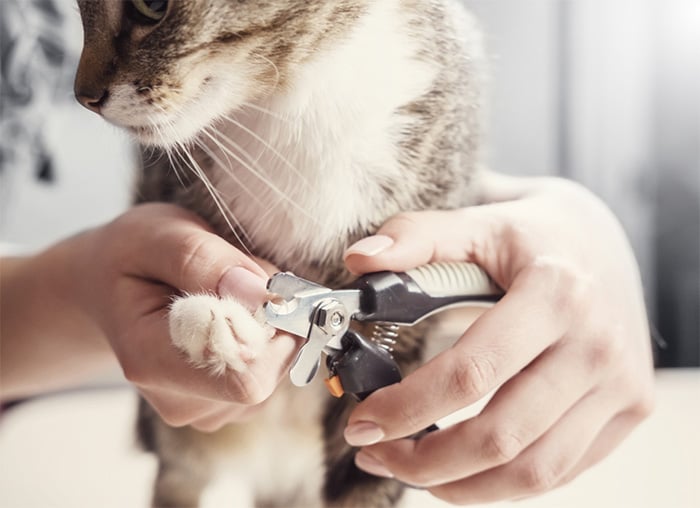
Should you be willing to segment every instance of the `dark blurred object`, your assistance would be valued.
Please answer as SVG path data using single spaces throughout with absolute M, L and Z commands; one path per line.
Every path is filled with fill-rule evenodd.
M 659 175 L 655 198 L 656 210 L 656 325 L 668 344 L 666 348 L 659 351 L 658 361 L 661 366 L 700 366 L 700 106 L 700 3 L 696 0 L 669 0 L 657 6 L 655 20 L 657 25 L 655 64 L 655 105 L 653 118 L 656 161 Z

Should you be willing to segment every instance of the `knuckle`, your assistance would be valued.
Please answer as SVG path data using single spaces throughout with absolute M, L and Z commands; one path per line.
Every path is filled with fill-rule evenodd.
M 413 474 L 409 474 L 404 476 L 405 479 L 404 482 L 413 487 L 423 489 L 428 488 L 435 484 L 435 479 L 423 473 L 419 472 L 414 472 Z
M 270 388 L 262 384 L 251 375 L 239 373 L 232 373 L 226 377 L 225 390 L 224 396 L 227 400 L 248 406 L 254 406 L 263 403 L 271 394 L 274 388 Z
M 209 420 L 196 422 L 191 423 L 191 426 L 198 431 L 205 433 L 211 433 L 215 432 L 219 430 L 227 423 L 223 420 L 219 419 L 214 420 L 210 419 Z
M 139 368 L 137 365 L 131 362 L 126 362 L 121 364 L 122 371 L 125 378 L 128 382 L 136 386 L 144 386 L 148 384 L 150 377 L 148 373 L 148 369 Z
M 417 464 L 412 461 L 406 461 L 403 463 L 398 465 L 394 469 L 403 482 L 418 488 L 428 488 L 434 486 L 437 482 L 434 474 L 431 473 L 430 469 L 421 464 Z
M 268 398 L 268 394 L 259 390 L 247 390 L 241 394 L 240 400 L 242 404 L 249 406 L 255 406 L 260 404 L 264 402 Z
M 392 217 L 382 228 L 387 227 L 388 231 L 393 231 L 394 233 L 409 232 L 413 235 L 419 236 L 422 238 L 430 239 L 434 237 L 433 218 L 436 212 L 428 211 L 417 212 L 415 211 L 400 212 Z
M 404 211 L 405 212 L 400 212 L 392 217 L 391 221 L 397 223 L 406 224 L 404 225 L 413 226 L 419 224 L 422 215 L 418 212 Z
M 456 360 L 457 364 L 453 370 L 450 388 L 453 392 L 456 399 L 470 401 L 479 399 L 493 388 L 496 382 L 496 369 L 492 360 L 484 354 L 475 354 L 471 353 Z
M 168 426 L 177 428 L 187 426 L 192 422 L 192 418 L 176 408 L 165 406 L 161 406 L 155 408 L 163 422 Z
M 576 316 L 585 315 L 588 308 L 595 299 L 591 299 L 592 291 L 592 281 L 585 271 L 576 264 L 555 255 L 540 255 L 535 257 L 529 269 L 530 275 L 552 297 L 548 299 L 552 308 L 552 314 L 572 320 Z
M 641 419 L 645 419 L 651 415 L 654 411 L 656 406 L 656 400 L 653 393 L 650 392 L 641 397 L 639 401 L 636 406 L 636 414 L 638 414 Z
M 465 497 L 460 489 L 446 486 L 439 486 L 428 490 L 433 496 L 449 504 L 454 505 L 465 505 Z
M 563 477 L 563 471 L 549 462 L 543 461 L 533 460 L 524 465 L 521 470 L 519 475 L 523 488 L 529 492 L 536 493 L 544 492 L 550 490 L 558 485 Z
M 523 438 L 511 428 L 507 427 L 493 428 L 487 435 L 484 444 L 484 453 L 487 459 L 495 464 L 503 464 L 508 463 L 515 459 L 525 448 Z
M 598 329 L 593 328 L 587 335 L 586 340 L 586 351 L 583 356 L 589 370 L 594 371 L 607 366 L 611 365 L 618 360 L 624 352 L 624 342 L 621 336 L 613 331 L 599 328 Z
M 139 386 L 143 384 L 143 379 L 141 375 L 137 370 L 129 367 L 122 366 L 122 371 L 125 379 L 130 383 L 136 386 Z
M 398 410 L 403 427 L 411 433 L 416 432 L 422 429 L 427 425 L 424 422 L 425 418 L 423 416 L 423 408 L 416 404 L 407 404 L 403 403 L 398 406 Z
M 499 231 L 500 243 L 506 244 L 506 248 L 514 252 L 518 252 L 522 259 L 532 262 L 537 256 L 539 243 L 533 235 L 531 227 L 522 220 L 514 219 L 515 220 L 502 221 L 499 225 Z
M 648 390 L 641 394 L 629 410 L 630 414 L 635 421 L 640 422 L 650 416 L 653 412 L 656 405 L 656 401 L 653 390 Z
M 118 232 L 126 231 L 126 232 L 130 231 L 133 226 L 139 224 L 138 216 L 139 212 L 139 206 L 136 206 L 129 209 L 108 223 L 107 227 L 112 230 Z
M 191 233 L 183 238 L 181 242 L 181 247 L 177 261 L 178 265 L 177 270 L 179 274 L 179 280 L 190 280 L 192 274 L 196 274 L 201 273 L 203 266 L 208 266 L 212 264 L 213 260 L 209 254 L 208 255 L 211 240 L 208 236 L 198 233 Z

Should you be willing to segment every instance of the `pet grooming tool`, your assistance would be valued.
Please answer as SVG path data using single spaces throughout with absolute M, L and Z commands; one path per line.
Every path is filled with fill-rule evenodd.
M 360 277 L 349 288 L 333 290 L 298 277 L 288 272 L 281 272 L 272 276 L 268 282 L 268 290 L 273 297 L 264 307 L 266 320 L 273 327 L 307 339 L 293 363 L 289 374 L 294 385 L 303 386 L 311 382 L 318 370 L 325 354 L 329 376 L 325 383 L 333 395 L 339 397 L 347 392 L 360 401 L 377 389 L 401 381 L 401 373 L 391 353 L 399 335 L 400 326 L 411 326 L 436 313 L 457 306 L 490 306 L 500 299 L 503 292 L 480 267 L 471 263 L 434 263 L 400 273 L 386 271 L 373 273 Z M 371 340 L 350 329 L 351 321 L 371 323 L 375 325 Z

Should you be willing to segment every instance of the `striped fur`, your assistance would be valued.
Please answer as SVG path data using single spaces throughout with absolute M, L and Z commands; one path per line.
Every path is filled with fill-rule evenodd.
M 273 1 L 171 0 L 164 20 L 152 25 L 143 24 L 129 12 L 129 2 L 79 0 L 85 31 L 85 46 L 76 80 L 76 93 L 102 97 L 100 113 L 109 121 L 128 129 L 142 146 L 143 164 L 136 201 L 172 201 L 197 212 L 229 241 L 286 269 L 328 285 L 341 285 L 351 279 L 342 264 L 342 252 L 352 242 L 375 231 L 388 218 L 401 211 L 451 208 L 471 204 L 476 198 L 469 185 L 478 165 L 481 52 L 477 27 L 457 0 L 298 0 Z M 397 504 L 403 487 L 394 481 L 374 478 L 354 468 L 354 451 L 343 442 L 342 429 L 353 403 L 329 399 L 316 384 L 301 390 L 282 385 L 257 420 L 205 435 L 188 428 L 173 429 L 164 424 L 147 404 L 141 404 L 139 427 L 144 444 L 159 456 L 160 465 L 154 499 L 155 506 L 195 506 L 217 467 L 227 463 L 248 479 L 260 507 L 366 506 L 387 507 Z M 407 370 L 421 359 L 425 329 L 403 332 L 397 356 Z

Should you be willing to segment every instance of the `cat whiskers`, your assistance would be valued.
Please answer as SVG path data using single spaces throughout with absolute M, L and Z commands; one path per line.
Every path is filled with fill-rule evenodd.
M 275 187 L 258 171 L 244 161 L 237 155 L 228 148 L 222 144 L 220 140 L 216 139 L 216 135 L 221 136 L 221 134 L 215 131 L 215 135 L 205 130 L 203 132 L 219 150 L 223 152 L 226 158 L 230 161 L 230 157 L 234 158 L 236 162 L 256 177 L 265 185 L 275 191 L 281 192 Z M 227 174 L 235 179 L 237 183 L 241 184 L 240 180 L 230 168 L 233 166 L 225 166 L 220 164 L 222 168 Z M 261 195 L 256 194 L 246 187 L 242 185 L 243 188 L 256 202 L 261 203 Z M 249 232 L 253 239 L 257 234 L 259 229 L 257 228 Z M 257 163 L 243 150 L 244 155 L 254 164 Z M 274 207 L 270 206 L 268 212 Z M 257 224 L 262 224 L 259 220 Z M 240 147 L 237 148 L 241 151 Z
M 212 159 L 226 174 L 233 178 L 236 182 L 253 200 L 259 204 L 261 203 L 261 195 L 254 192 L 247 187 L 235 173 L 231 168 L 233 167 L 228 151 L 210 132 L 204 132 L 223 154 L 229 164 L 224 163 L 204 142 L 198 139 L 196 142 L 199 147 L 207 153 Z M 270 226 L 264 222 L 266 218 L 273 210 L 274 206 L 268 206 L 266 212 L 259 216 L 257 221 L 258 227 L 248 230 L 248 235 L 250 239 L 255 238 L 261 230 Z M 269 183 L 263 178 L 261 179 L 266 186 Z
M 263 114 L 270 116 L 270 117 L 283 122 L 287 124 L 291 124 L 292 120 L 284 115 L 277 113 L 263 107 L 258 104 L 253 103 L 249 102 L 242 102 L 241 106 L 243 110 L 250 109 Z
M 161 153 L 164 153 L 167 157 L 169 162 L 169 166 L 173 169 L 174 173 L 180 184 L 184 187 L 186 186 L 183 178 L 187 177 L 187 175 L 180 165 L 178 161 L 173 158 L 173 152 L 168 148 L 168 138 L 164 131 L 166 126 L 173 130 L 174 121 L 167 121 L 166 123 L 156 124 L 152 124 L 151 127 L 154 131 L 157 138 L 160 138 Z M 165 109 L 158 105 L 153 105 L 162 112 L 165 113 Z
M 178 141 L 170 148 L 166 148 L 165 151 L 178 178 L 183 183 L 177 171 L 178 166 L 182 171 L 182 167 L 177 162 L 181 162 L 201 180 L 211 197 L 215 205 L 229 229 L 243 249 L 250 255 L 253 255 L 246 244 L 250 239 L 243 226 L 237 219 L 219 192 L 215 187 L 192 155 L 189 149 L 184 143 Z M 163 132 L 166 127 L 174 130 L 174 125 L 175 121 L 171 120 L 166 123 L 155 125 L 153 127 L 158 136 L 164 141 L 164 146 L 170 146 L 165 142 L 168 139 L 165 132 Z
M 231 170 L 232 164 L 229 154 L 225 153 L 219 141 L 213 138 L 205 129 L 203 133 L 208 136 L 215 145 L 219 148 L 226 160 L 225 162 L 218 156 L 216 152 L 209 147 L 204 141 L 199 138 L 195 139 L 195 144 L 209 157 L 218 165 L 218 167 L 234 180 L 252 199 L 259 203 L 260 201 L 260 197 L 247 187 L 243 181 Z
M 230 115 L 224 115 L 223 118 L 242 130 L 248 134 L 264 146 L 264 148 L 268 150 L 273 154 L 298 177 L 305 186 L 309 187 L 309 182 L 305 175 L 298 169 L 271 144 L 256 133 L 234 118 Z
M 280 80 L 280 74 L 279 69 L 275 63 L 268 58 L 261 54 L 253 52 L 251 52 L 251 56 L 257 57 L 265 62 L 271 66 L 275 73 L 275 81 L 271 88 L 270 93 L 274 92 L 279 84 Z
M 267 178 L 255 159 L 244 149 L 231 139 L 219 131 L 215 129 L 216 137 L 206 129 L 202 132 L 208 137 L 225 153 L 229 155 L 244 168 L 266 185 L 280 200 L 286 202 L 305 216 L 315 222 L 315 218 L 313 217 L 283 190 L 277 186 Z M 241 157 L 245 157 L 249 162 L 244 161 Z M 237 150 L 239 154 L 232 151 L 232 149 Z
M 220 193 L 212 183 L 205 173 L 201 168 L 187 147 L 183 144 L 178 142 L 174 151 L 183 159 L 184 162 L 190 161 L 187 165 L 203 183 L 208 191 L 226 224 L 229 229 L 239 243 L 248 254 L 253 255 L 246 244 L 250 239 L 242 225 L 235 216 Z M 185 157 L 188 161 L 184 161 Z
M 144 146 L 142 144 L 142 152 L 144 156 L 144 164 L 148 166 L 157 164 L 165 155 L 165 150 L 159 148 L 155 146 L 150 145 Z

